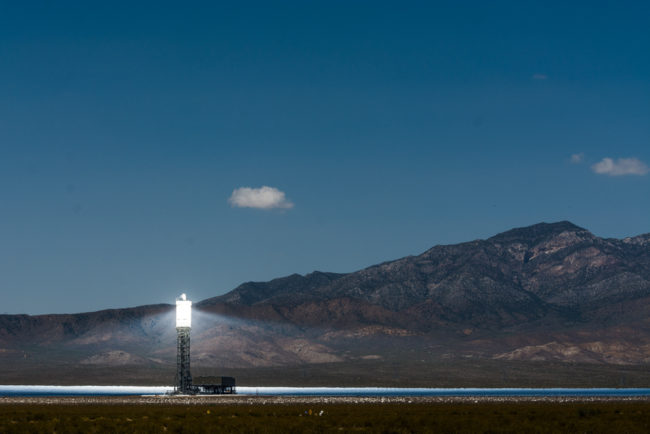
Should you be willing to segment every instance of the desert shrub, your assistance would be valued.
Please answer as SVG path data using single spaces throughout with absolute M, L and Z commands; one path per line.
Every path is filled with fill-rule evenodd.
M 69 433 L 205 433 L 220 432 L 243 433 L 294 433 L 311 432 L 315 433 L 348 432 L 392 433 L 433 432 L 499 432 L 615 432 L 644 433 L 650 431 L 650 403 L 642 402 L 586 403 L 481 403 L 417 403 L 405 405 L 392 403 L 374 404 L 324 404 L 317 407 L 298 404 L 238 405 L 217 406 L 213 405 L 0 405 L 0 433 L 37 433 L 46 432 Z

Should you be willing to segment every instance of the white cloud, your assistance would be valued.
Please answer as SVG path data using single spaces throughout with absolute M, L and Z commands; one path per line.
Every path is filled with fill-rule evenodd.
M 650 168 L 643 162 L 636 158 L 620 158 L 615 161 L 611 158 L 603 158 L 602 160 L 591 167 L 594 172 L 598 174 L 613 176 L 636 175 L 642 176 L 650 172 Z
M 532 79 L 537 80 L 545 80 L 549 77 L 546 74 L 538 73 L 532 75 Z
M 250 208 L 254 208 L 267 210 L 276 208 L 289 209 L 295 205 L 285 197 L 285 193 L 276 188 L 267 186 L 263 186 L 259 188 L 242 187 L 234 189 L 228 201 L 232 207 Z
M 583 162 L 584 158 L 584 153 L 578 153 L 576 154 L 572 154 L 570 158 L 571 163 L 578 164 Z

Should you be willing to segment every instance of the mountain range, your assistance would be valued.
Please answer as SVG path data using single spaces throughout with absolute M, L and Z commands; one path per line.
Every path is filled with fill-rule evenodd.
M 379 264 L 351 273 L 314 272 L 303 276 L 296 274 L 266 282 L 248 282 L 223 295 L 201 301 L 195 304 L 192 335 L 192 363 L 196 370 L 268 370 L 315 369 L 319 366 L 357 378 L 367 376 L 366 370 L 391 368 L 393 373 L 411 374 L 416 360 L 425 367 L 485 363 L 494 370 L 540 363 L 617 369 L 642 367 L 650 361 L 650 234 L 620 239 L 601 238 L 567 221 L 513 229 L 487 239 L 434 247 L 421 254 Z M 152 305 L 79 314 L 53 315 L 0 315 L 0 365 L 16 379 L 26 372 L 35 376 L 39 369 L 64 367 L 85 372 L 153 372 L 172 372 L 175 359 L 175 335 L 172 305 Z

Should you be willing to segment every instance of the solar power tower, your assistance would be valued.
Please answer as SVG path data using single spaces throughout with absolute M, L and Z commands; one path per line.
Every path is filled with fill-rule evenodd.
M 177 359 L 176 390 L 177 393 L 193 393 L 192 384 L 192 379 L 190 371 L 190 341 L 191 319 L 191 308 L 192 302 L 188 299 L 184 293 L 176 300 L 176 319 L 177 341 Z

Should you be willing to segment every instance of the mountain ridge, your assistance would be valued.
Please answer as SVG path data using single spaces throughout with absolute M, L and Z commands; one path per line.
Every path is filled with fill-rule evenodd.
M 445 357 L 505 361 L 543 360 L 575 363 L 642 364 L 650 360 L 650 233 L 622 239 L 598 237 L 569 221 L 519 227 L 484 239 L 433 247 L 419 254 L 388 261 L 349 273 L 312 272 L 305 275 L 294 274 L 264 282 L 245 282 L 226 294 L 197 301 L 193 337 L 194 366 L 241 367 L 245 368 L 336 363 L 359 367 L 368 360 L 400 362 L 398 354 L 411 353 L 425 360 L 446 360 Z M 20 356 L 53 364 L 82 364 L 87 367 L 140 365 L 173 367 L 175 350 L 172 305 L 161 304 L 77 314 L 43 315 L 0 315 L 0 366 Z
M 476 240 L 458 244 L 435 246 L 419 255 L 409 256 L 369 267 L 352 273 L 338 274 L 333 278 L 322 279 L 324 273 L 316 272 L 304 276 L 294 275 L 264 283 L 245 283 L 227 294 L 200 301 L 196 306 L 205 307 L 219 303 L 253 306 L 260 303 L 274 306 L 287 305 L 287 292 L 279 294 L 273 291 L 294 287 L 297 280 L 302 281 L 299 289 L 290 291 L 290 302 L 295 305 L 309 300 L 322 302 L 336 298 L 353 298 L 396 312 L 427 303 L 429 309 L 440 310 L 438 316 L 444 320 L 459 320 L 479 304 L 485 307 L 477 321 L 485 321 L 485 315 L 501 310 L 500 325 L 510 325 L 507 312 L 523 314 L 527 312 L 532 320 L 553 311 L 575 316 L 577 306 L 598 298 L 609 299 L 619 297 L 621 291 L 611 291 L 612 284 L 626 285 L 626 290 L 639 293 L 650 290 L 650 263 L 642 235 L 624 240 L 598 238 L 587 230 L 567 221 L 555 223 L 542 223 L 528 227 L 512 229 L 484 240 Z M 625 252 L 626 246 L 636 246 L 640 248 Z

